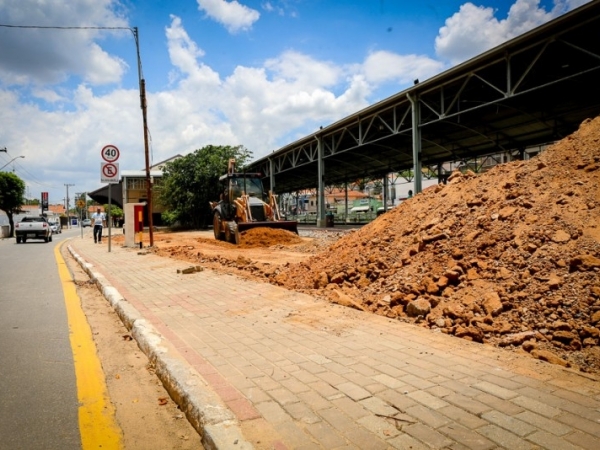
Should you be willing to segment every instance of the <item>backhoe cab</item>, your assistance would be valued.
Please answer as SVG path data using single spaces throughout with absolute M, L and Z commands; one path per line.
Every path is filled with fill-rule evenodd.
M 213 213 L 213 226 L 215 239 L 240 244 L 240 233 L 251 228 L 263 227 L 283 229 L 298 233 L 296 221 L 290 221 L 282 220 L 277 203 L 277 196 L 270 191 L 267 195 L 264 191 L 260 173 L 235 173 L 235 159 L 229 159 L 227 174 L 219 178 L 222 188 L 221 199 L 217 202 L 209 202 Z

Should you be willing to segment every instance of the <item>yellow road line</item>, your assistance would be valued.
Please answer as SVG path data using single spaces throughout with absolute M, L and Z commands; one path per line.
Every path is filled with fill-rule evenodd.
M 55 247 L 54 251 L 64 294 L 70 332 L 70 341 L 73 354 L 79 403 L 79 425 L 83 449 L 121 449 L 121 431 L 116 422 L 114 407 L 110 401 L 103 371 L 96 350 L 91 331 L 77 294 L 75 285 L 60 250 L 64 242 Z

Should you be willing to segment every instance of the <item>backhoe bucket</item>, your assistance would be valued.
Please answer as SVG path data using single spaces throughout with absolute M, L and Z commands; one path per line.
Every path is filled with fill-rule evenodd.
M 298 234 L 298 225 L 297 221 L 264 221 L 260 222 L 242 222 L 238 223 L 238 227 L 239 233 L 250 229 L 262 227 L 265 228 L 279 229 L 283 229 Z

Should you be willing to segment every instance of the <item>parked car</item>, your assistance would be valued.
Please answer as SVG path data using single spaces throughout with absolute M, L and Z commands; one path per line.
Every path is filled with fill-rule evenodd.
M 46 219 L 43 217 L 28 216 L 23 218 L 20 222 L 15 225 L 16 244 L 23 242 L 24 244 L 29 239 L 42 239 L 46 242 L 52 242 L 52 230 Z
M 62 229 L 61 224 L 59 220 L 55 220 L 57 221 L 49 221 L 50 228 L 52 229 L 53 234 L 57 234 L 62 233 Z
M 83 219 L 82 223 L 82 227 L 91 227 L 92 223 L 91 219 Z

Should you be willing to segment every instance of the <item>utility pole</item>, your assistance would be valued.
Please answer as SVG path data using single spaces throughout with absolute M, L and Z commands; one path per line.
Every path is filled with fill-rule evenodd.
M 68 222 L 68 228 L 71 228 L 71 226 L 69 214 L 69 187 L 71 186 L 75 186 L 75 184 L 64 184 L 64 185 L 66 188 L 66 211 Z
M 152 181 L 150 173 L 149 148 L 148 139 L 147 114 L 147 110 L 145 86 L 145 80 L 142 75 L 141 64 L 141 60 L 139 46 L 139 36 L 138 27 L 133 27 L 133 33 L 136 45 L 138 68 L 138 72 L 140 95 L 140 100 L 142 112 L 145 156 L 146 187 L 147 191 L 147 204 L 149 232 L 149 246 L 153 247 L 153 220 Z

